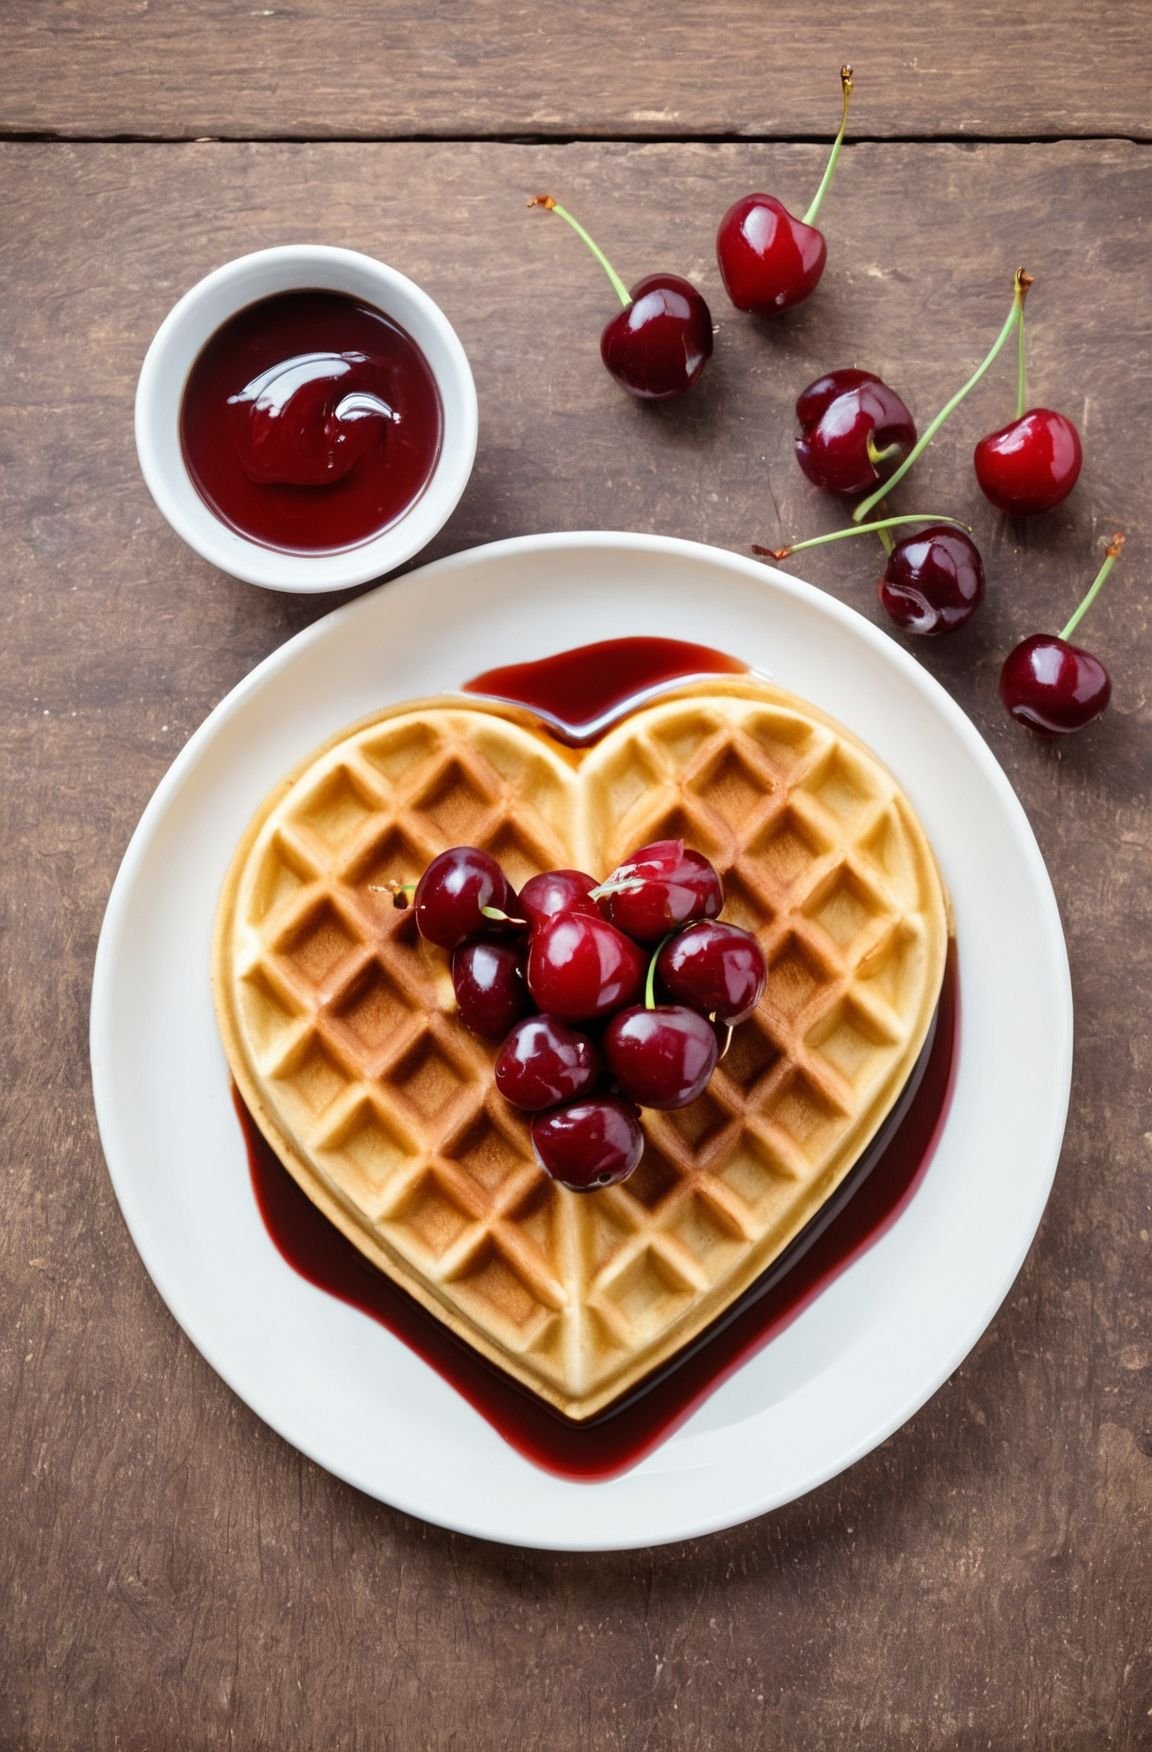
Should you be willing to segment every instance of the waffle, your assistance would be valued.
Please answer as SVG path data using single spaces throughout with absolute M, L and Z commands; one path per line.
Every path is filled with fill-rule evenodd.
M 925 1040 L 941 986 L 948 932 L 946 899 L 923 829 L 890 774 L 842 727 L 764 681 L 715 679 L 667 696 L 627 718 L 589 750 L 559 746 L 514 707 L 453 697 L 405 705 L 341 735 L 267 799 L 238 849 L 219 906 L 214 951 L 214 999 L 235 1080 L 263 1133 L 307 1194 L 364 1254 L 477 1351 L 572 1420 L 595 1416 L 670 1359 L 757 1279 L 837 1188 L 898 1098 Z M 757 933 L 769 964 L 767 991 L 758 1012 L 739 1027 L 705 1094 L 685 1110 L 644 1114 L 645 1156 L 627 1183 L 581 1196 L 556 1186 L 535 1165 L 526 1123 L 494 1089 L 495 1048 L 472 1037 L 456 1019 L 447 956 L 419 939 L 411 911 L 396 911 L 384 885 L 416 878 L 439 850 L 463 842 L 490 849 L 517 885 L 537 870 L 570 865 L 602 875 L 646 840 L 679 836 L 713 860 L 725 883 L 724 917 Z

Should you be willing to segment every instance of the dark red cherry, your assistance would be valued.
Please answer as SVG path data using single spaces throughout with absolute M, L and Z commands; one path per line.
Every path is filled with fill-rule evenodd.
M 1035 634 L 1021 642 L 1008 655 L 1000 676 L 1000 697 L 1013 718 L 1038 734 L 1053 737 L 1078 731 L 1102 715 L 1109 703 L 1112 684 L 1107 669 L 1093 654 L 1054 635 Z
M 589 897 L 596 884 L 595 879 L 578 870 L 560 869 L 533 876 L 522 887 L 518 901 L 519 915 L 535 928 L 557 912 L 570 911 L 598 914 L 600 910 L 596 902 Z
M 795 306 L 811 295 L 822 275 L 828 253 L 822 231 L 795 217 L 775 196 L 757 193 L 745 196 L 728 207 L 719 225 L 716 242 L 717 261 L 726 291 L 737 309 L 765 316 Z
M 1067 497 L 1080 475 L 1083 452 L 1077 428 L 1065 415 L 1043 408 L 1027 411 L 1006 426 L 980 440 L 974 451 L 974 466 L 978 484 L 989 501 L 1002 512 L 1017 516 L 1031 515 L 1052 509 Z
M 773 194 L 749 194 L 731 205 L 720 222 L 716 240 L 717 261 L 725 288 L 738 309 L 767 317 L 799 304 L 813 292 L 823 273 L 827 252 L 825 238 L 814 223 L 833 174 L 845 134 L 852 83 L 852 68 L 841 68 L 843 102 L 841 122 L 820 187 L 803 218 L 797 218 Z
M 689 926 L 669 941 L 659 953 L 656 970 L 664 989 L 676 1002 L 731 1025 L 743 1021 L 758 1006 L 766 984 L 766 963 L 756 937 L 743 929 L 721 921 L 704 921 Z
M 1107 669 L 1093 654 L 1069 642 L 1108 577 L 1125 546 L 1125 536 L 1118 532 L 1109 541 L 1103 562 L 1091 586 L 1059 635 L 1037 634 L 1025 639 L 1010 652 L 1001 670 L 1000 689 L 1002 701 L 1013 718 L 1042 736 L 1058 736 L 1075 732 L 1100 717 L 1110 703 L 1111 683 Z
M 974 542 L 963 530 L 947 525 L 931 525 L 895 543 L 877 587 L 880 603 L 895 622 L 911 634 L 932 636 L 956 630 L 968 621 L 982 600 L 985 582 L 981 556 Z
M 831 372 L 809 385 L 796 400 L 796 412 L 801 430 L 794 444 L 802 472 L 821 490 L 847 497 L 874 490 L 899 467 L 916 443 L 916 429 L 911 414 L 899 396 L 874 374 L 854 368 Z
M 637 281 L 630 290 L 630 303 L 606 323 L 599 344 L 604 365 L 619 384 L 641 400 L 668 400 L 682 394 L 696 382 L 713 351 L 713 320 L 706 300 L 688 281 L 674 274 L 654 274 Z
M 521 972 L 519 952 L 510 945 L 480 940 L 459 945 L 452 954 L 451 975 L 461 1020 L 473 1032 L 487 1039 L 502 1040 L 513 1025 L 531 1009 L 531 1000 Z
M 496 1085 L 506 1100 L 523 1110 L 540 1111 L 589 1092 L 601 1073 L 601 1055 L 589 1037 L 551 1016 L 533 1016 L 518 1022 L 510 1031 L 496 1059 L 494 1071 Z
M 694 920 L 717 916 L 723 905 L 723 890 L 716 870 L 702 854 L 685 846 L 681 839 L 653 842 L 637 850 L 614 871 L 597 893 L 609 895 L 609 912 L 615 926 L 641 943 L 653 943 L 680 926 Z
M 585 1192 L 621 1182 L 636 1168 L 643 1152 L 644 1142 L 638 1114 L 632 1103 L 613 1097 L 592 1097 L 536 1115 L 531 1124 L 532 1141 L 539 1164 L 554 1179 L 572 1191 Z
M 624 1094 L 642 1106 L 665 1110 L 687 1106 L 703 1092 L 716 1066 L 719 1049 L 715 1031 L 706 1018 L 693 1009 L 680 1005 L 664 1005 L 651 1008 L 636 1006 L 621 1011 L 610 1020 L 603 1037 L 603 1048 L 610 1071 Z
M 605 324 L 601 337 L 601 357 L 610 374 L 631 394 L 645 400 L 668 400 L 685 392 L 696 382 L 713 351 L 713 321 L 706 301 L 690 282 L 676 274 L 664 273 L 645 276 L 629 290 L 597 244 L 578 221 L 550 195 L 538 195 L 528 202 L 556 213 L 575 231 L 599 262 L 611 282 L 623 308 Z
M 605 918 L 567 911 L 553 916 L 531 934 L 527 965 L 527 983 L 537 1008 L 568 1022 L 595 1020 L 635 1001 L 643 988 L 647 960 L 638 946 Z
M 480 848 L 464 846 L 450 849 L 438 855 L 427 868 L 416 887 L 414 901 L 416 922 L 424 939 L 451 950 L 468 937 L 493 929 L 494 922 L 481 911 L 486 906 L 514 916 L 516 895 L 496 860 Z
M 266 370 L 228 400 L 228 417 L 234 445 L 244 471 L 256 484 L 332 485 L 343 479 L 369 449 L 384 444 L 394 412 L 376 396 L 357 387 L 357 367 L 364 364 L 363 354 L 307 353 L 284 360 Z

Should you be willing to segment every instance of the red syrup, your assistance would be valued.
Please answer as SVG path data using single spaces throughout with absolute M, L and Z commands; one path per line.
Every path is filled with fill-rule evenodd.
M 783 1330 L 834 1280 L 889 1229 L 909 1203 L 927 1171 L 946 1120 L 955 1078 L 959 1004 L 955 943 L 951 944 L 936 1012 L 925 1045 L 896 1106 L 843 1183 L 790 1246 L 731 1308 L 666 1365 L 605 1413 L 581 1425 L 565 1419 L 489 1364 L 368 1262 L 302 1193 L 257 1128 L 237 1092 L 233 1094 L 247 1144 L 253 1189 L 267 1230 L 285 1260 L 307 1280 L 380 1322 L 447 1380 L 521 1454 L 544 1469 L 570 1479 L 589 1482 L 613 1477 L 631 1468 L 676 1430 L 715 1389 Z M 639 695 L 692 675 L 742 672 L 746 666 L 704 648 L 668 639 L 618 640 L 479 677 L 467 688 L 524 705 L 575 744 L 594 740 L 608 721 L 627 715 Z
M 432 370 L 411 336 L 380 310 L 342 293 L 306 289 L 264 299 L 236 313 L 209 339 L 189 371 L 180 410 L 180 436 L 185 463 L 201 497 L 225 524 L 260 544 L 286 552 L 331 552 L 362 544 L 398 520 L 424 492 L 442 447 L 442 409 Z
M 557 738 L 573 746 L 595 741 L 613 721 L 627 714 L 640 697 L 693 676 L 748 673 L 746 664 L 708 647 L 668 638 L 636 637 L 604 641 L 528 663 L 489 670 L 465 684 L 465 690 L 529 708 Z

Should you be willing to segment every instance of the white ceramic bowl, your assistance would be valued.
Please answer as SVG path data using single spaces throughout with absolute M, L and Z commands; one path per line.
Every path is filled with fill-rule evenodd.
M 152 341 L 140 372 L 135 405 L 135 437 L 141 469 L 155 502 L 175 531 L 210 563 L 242 580 L 287 592 L 326 592 L 357 585 L 386 574 L 424 548 L 453 513 L 470 475 L 476 451 L 478 421 L 475 386 L 465 350 L 448 320 L 432 299 L 408 278 L 365 254 L 333 247 L 299 244 L 262 250 L 225 263 L 191 288 L 171 310 Z M 328 553 L 284 553 L 248 539 L 221 521 L 198 493 L 185 465 L 179 435 L 180 406 L 188 373 L 207 340 L 236 312 L 267 296 L 304 288 L 330 290 L 356 296 L 382 310 L 406 330 L 425 356 L 440 392 L 443 420 L 441 453 L 423 494 L 392 526 L 355 547 Z

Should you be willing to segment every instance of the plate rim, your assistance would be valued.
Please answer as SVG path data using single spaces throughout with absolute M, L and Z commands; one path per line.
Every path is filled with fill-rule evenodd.
M 432 1524 L 494 1542 L 535 1549 L 584 1551 L 639 1549 L 680 1542 L 743 1523 L 794 1501 L 848 1469 L 905 1424 L 943 1385 L 980 1339 L 1011 1289 L 1036 1236 L 1058 1165 L 1070 1099 L 1073 1035 L 1073 1001 L 1065 939 L 1052 883 L 1026 812 L 1001 765 L 976 726 L 938 680 L 886 633 L 846 603 L 809 583 L 712 544 L 661 535 L 605 530 L 539 532 L 475 545 L 420 566 L 321 615 L 264 657 L 214 705 L 161 776 L 130 837 L 108 896 L 95 956 L 90 1009 L 89 1044 L 95 1113 L 105 1163 L 123 1219 L 152 1284 L 181 1330 L 228 1387 L 284 1440 L 316 1464 L 373 1498 Z M 586 1531 L 537 1539 L 494 1529 L 390 1490 L 385 1498 L 377 1486 L 318 1452 L 246 1386 L 241 1389 L 215 1343 L 197 1335 L 197 1318 L 179 1287 L 153 1271 L 153 1238 L 135 1197 L 112 1090 L 105 1078 L 105 1047 L 112 1020 L 113 972 L 134 882 L 160 824 L 207 743 L 266 681 L 305 649 L 361 615 L 383 590 L 402 601 L 430 580 L 507 556 L 597 547 L 692 559 L 767 585 L 845 626 L 911 679 L 933 710 L 942 713 L 1006 808 L 1031 881 L 1059 995 L 1058 1013 L 1052 1015 L 1053 1047 L 1047 1132 L 1034 1153 L 1043 1166 L 1002 1282 L 957 1319 L 957 1337 L 930 1369 L 799 1490 L 750 1505 L 743 1500 L 677 1523 L 676 1528 L 639 1537 L 589 1537 Z M 581 1482 L 581 1493 L 595 1494 L 597 1484 Z

